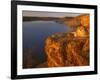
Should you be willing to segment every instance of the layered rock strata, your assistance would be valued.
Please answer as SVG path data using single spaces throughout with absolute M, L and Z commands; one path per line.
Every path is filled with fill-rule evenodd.
M 50 67 L 54 67 L 69 66 L 76 66 L 89 65 L 89 37 L 83 37 L 85 38 L 81 37 L 74 37 L 73 34 L 69 33 L 71 34 L 67 33 L 69 34 L 65 33 L 58 33 L 60 34 L 53 35 L 46 40 L 46 43 L 45 50 L 47 54 L 48 58 L 47 59 L 49 68 Z
M 58 33 L 51 36 L 46 39 L 45 46 L 45 51 L 47 55 L 47 63 L 48 67 L 55 67 L 70 66 L 84 66 L 89 65 L 89 44 L 90 46 L 89 41 L 89 15 L 84 15 L 76 17 L 76 19 L 79 19 L 78 22 L 76 20 L 74 25 L 76 28 L 75 32 L 65 33 Z M 75 19 L 74 17 L 73 22 Z M 68 25 L 68 22 L 67 23 Z

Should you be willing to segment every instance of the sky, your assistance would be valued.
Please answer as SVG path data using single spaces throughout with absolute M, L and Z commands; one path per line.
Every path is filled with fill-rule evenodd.
M 42 12 L 38 11 L 23 11 L 22 15 L 23 13 L 23 16 L 36 17 L 75 17 L 82 14 L 79 13 L 73 13 L 59 12 L 46 12 L 40 11 Z

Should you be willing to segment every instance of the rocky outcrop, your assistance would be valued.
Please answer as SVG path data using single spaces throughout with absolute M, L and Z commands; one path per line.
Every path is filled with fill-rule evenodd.
M 83 16 L 79 16 L 73 19 L 73 22 L 70 22 L 68 23 L 67 21 L 67 26 L 70 23 L 71 25 L 72 27 L 72 24 L 75 28 L 76 26 L 76 28 L 75 32 L 65 33 L 58 33 L 51 36 L 46 39 L 45 46 L 45 51 L 47 55 L 47 63 L 48 67 L 54 67 L 69 66 L 82 66 L 89 65 L 89 15 L 81 15 Z M 78 20 L 75 20 L 76 19 Z
M 47 57 L 48 61 L 48 66 L 50 67 L 54 67 L 69 66 L 75 66 L 88 65 L 89 63 L 89 37 L 74 37 L 73 34 L 69 33 L 71 34 L 67 33 L 58 33 L 60 34 L 53 35 L 46 40 L 46 44 L 45 48 L 48 58 Z
M 85 27 L 85 29 L 89 32 L 90 23 L 90 19 L 89 14 L 83 14 L 85 15 L 81 15 L 68 20 L 65 19 L 64 21 L 64 25 L 65 24 L 70 27 L 77 29 L 77 27 L 81 26 Z

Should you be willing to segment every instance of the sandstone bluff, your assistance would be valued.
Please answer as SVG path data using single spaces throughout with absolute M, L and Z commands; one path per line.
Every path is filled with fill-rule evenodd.
M 64 19 L 66 20 L 64 20 L 64 24 L 68 25 L 70 27 L 74 28 L 75 30 L 74 32 L 66 33 L 60 33 L 54 34 L 48 37 L 45 42 L 45 50 L 47 57 L 47 62 L 46 62 L 48 67 L 55 67 L 70 66 L 84 66 L 89 65 L 89 47 L 90 49 L 89 42 L 90 44 L 89 40 L 90 42 L 89 38 L 89 34 L 90 30 L 89 32 L 90 24 L 89 15 L 87 14 L 79 16 L 78 16 L 69 20 Z

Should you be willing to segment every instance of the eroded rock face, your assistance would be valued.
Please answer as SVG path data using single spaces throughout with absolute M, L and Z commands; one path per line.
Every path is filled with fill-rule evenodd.
M 48 58 L 48 66 L 50 67 L 63 66 L 65 65 L 65 53 L 64 55 L 65 51 L 64 47 L 65 48 L 66 41 L 67 39 L 68 41 L 67 36 L 71 35 L 73 38 L 73 35 L 71 34 L 61 33 L 63 34 L 57 34 L 50 36 L 52 37 L 47 38 L 46 43 L 45 49 L 48 57 L 47 60 Z M 71 37 L 70 36 L 70 38 L 71 38 Z
M 64 23 L 65 24 L 70 27 L 77 29 L 77 27 L 81 26 L 85 28 L 87 31 L 88 32 L 89 32 L 90 24 L 90 18 L 89 14 L 85 14 L 83 15 L 82 15 L 75 17 L 74 18 L 69 20 L 65 20 Z
M 48 61 L 48 66 L 50 67 L 54 67 L 69 66 L 77 66 L 88 65 L 89 63 L 89 49 L 88 45 L 89 45 L 88 39 L 90 38 L 86 37 L 82 38 L 78 37 L 73 37 L 72 34 L 66 33 L 65 34 L 59 33 L 57 37 L 57 35 L 52 35 L 54 36 L 50 37 L 46 40 L 46 44 L 45 48 L 48 58 L 47 57 Z
M 80 21 L 78 24 L 77 23 L 77 21 L 75 22 L 78 26 L 75 32 L 65 33 L 58 33 L 51 36 L 46 39 L 45 46 L 45 51 L 47 55 L 47 63 L 48 67 L 54 67 L 69 66 L 84 66 L 89 65 L 89 20 L 88 22 L 89 18 L 89 15 L 85 15 L 81 16 L 75 17 L 81 20 Z M 83 19 L 84 22 L 82 22 Z

